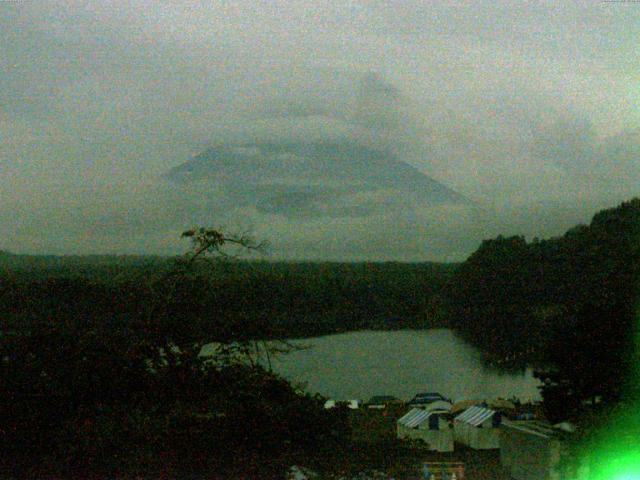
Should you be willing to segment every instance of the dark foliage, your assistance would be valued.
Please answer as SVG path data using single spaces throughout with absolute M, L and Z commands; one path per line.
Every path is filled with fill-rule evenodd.
M 125 269 L 126 279 L 121 281 L 112 273 L 120 267 L 107 262 L 108 275 L 96 275 L 96 264 L 84 272 L 74 266 L 62 273 L 6 269 L 0 293 L 4 316 L 0 332 L 0 470 L 2 478 L 282 478 L 286 469 L 293 464 L 311 463 L 315 468 L 332 468 L 320 460 L 346 451 L 349 431 L 345 410 L 324 411 L 322 398 L 301 392 L 283 379 L 255 362 L 249 353 L 266 324 L 244 323 L 216 308 L 220 298 L 210 293 L 221 287 L 214 276 L 191 260 L 172 266 L 164 261 L 138 265 L 135 276 Z M 221 342 L 213 357 L 200 356 L 201 346 L 214 341 Z
M 557 420 L 579 415 L 585 405 L 596 401 L 617 402 L 632 386 L 626 381 L 633 378 L 631 370 L 639 358 L 634 343 L 636 332 L 635 324 L 640 275 L 640 200 L 636 199 L 595 215 L 590 225 L 574 227 L 562 237 L 528 243 L 521 237 L 501 237 L 486 241 L 456 272 L 440 301 L 445 316 L 449 317 L 455 329 L 468 340 L 486 352 L 489 361 L 498 362 L 510 359 L 516 364 L 535 363 L 540 367 L 538 374 L 544 381 L 543 394 L 550 415 Z
M 151 290 L 148 284 L 148 278 L 163 278 L 173 271 L 172 259 L 148 257 L 42 257 L 12 256 L 0 259 L 0 314 L 8 324 L 22 326 L 36 318 L 48 318 L 53 312 L 60 317 L 90 316 L 103 318 L 107 322 L 122 322 L 146 314 L 145 306 L 162 293 L 176 322 L 198 319 L 215 309 L 217 318 L 224 318 L 234 335 L 256 336 L 264 338 L 296 338 L 363 329 L 422 328 L 432 326 L 435 320 L 427 313 L 430 299 L 439 292 L 457 266 L 436 264 L 366 263 L 349 264 L 331 263 L 282 263 L 226 261 L 210 266 L 194 266 L 187 278 L 181 278 L 180 284 L 164 283 Z M 172 289 L 171 298 L 167 298 L 168 289 Z

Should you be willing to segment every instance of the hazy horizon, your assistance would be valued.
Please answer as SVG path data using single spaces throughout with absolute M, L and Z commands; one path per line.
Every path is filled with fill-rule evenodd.
M 559 235 L 577 223 L 586 223 L 599 210 L 640 195 L 640 123 L 637 36 L 640 26 L 640 4 L 607 2 L 537 3 L 479 1 L 467 6 L 456 2 L 284 2 L 260 4 L 250 1 L 172 4 L 147 0 L 125 5 L 118 2 L 22 2 L 0 2 L 0 19 L 3 74 L 0 78 L 0 221 L 4 227 L 0 248 L 15 253 L 72 254 L 176 254 L 189 247 L 179 233 L 195 225 L 222 227 L 232 231 L 248 231 L 272 244 L 270 259 L 440 261 L 461 261 L 485 239 L 501 234 L 544 238 Z M 252 178 L 250 184 L 219 169 L 214 180 L 176 187 L 163 176 L 209 148 L 289 144 L 293 142 L 345 143 L 388 154 L 390 166 L 369 183 L 334 173 L 316 178 L 285 174 L 281 162 L 294 169 L 310 159 L 295 153 L 256 157 L 251 161 L 273 177 Z M 407 176 L 390 177 L 402 163 L 470 200 L 472 205 L 436 204 L 400 183 Z M 327 168 L 339 173 L 343 159 L 337 156 Z M 264 201 L 278 197 L 278 208 L 264 209 Z

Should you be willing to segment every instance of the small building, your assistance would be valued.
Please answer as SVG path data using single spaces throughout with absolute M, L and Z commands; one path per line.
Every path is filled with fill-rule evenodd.
M 465 480 L 465 466 L 463 462 L 453 461 L 455 462 L 424 462 L 422 470 L 423 478 L 427 478 L 430 480 Z
M 453 404 L 451 411 L 452 414 L 457 414 L 462 412 L 473 406 L 481 404 L 483 402 L 480 400 L 463 400 L 457 402 Z
M 447 401 L 447 399 L 439 393 L 435 392 L 428 392 L 424 393 L 418 393 L 406 404 L 413 407 L 421 407 L 429 405 L 431 403 L 438 401 Z
M 437 412 L 433 412 L 417 408 L 412 408 L 409 412 L 397 420 L 397 438 L 402 439 L 407 439 L 420 440 L 424 442 L 429 450 L 441 452 L 452 452 L 454 449 L 454 440 L 451 422 L 442 414 Z
M 393 396 L 385 395 L 378 395 L 370 398 L 366 405 L 370 409 L 384 409 L 389 405 L 396 404 L 400 404 L 403 402 L 397 398 Z
M 432 412 L 450 413 L 453 405 L 449 401 L 439 400 L 430 403 L 422 408 L 426 410 Z
M 546 422 L 536 421 L 519 421 L 505 420 L 500 427 L 500 460 L 502 465 L 509 473 L 511 478 L 515 480 L 553 480 L 564 478 L 559 470 L 561 458 L 565 450 L 564 439 L 572 433 L 572 429 L 563 424 L 552 426 Z M 583 466 L 581 471 L 571 476 L 571 478 L 584 478 L 586 472 Z
M 501 398 L 498 398 L 487 401 L 488 407 L 494 410 L 499 411 L 506 414 L 511 413 L 516 411 L 516 405 L 512 401 L 505 399 Z
M 352 399 L 343 401 L 339 401 L 332 399 L 327 399 L 324 404 L 324 409 L 332 409 L 338 407 L 345 407 L 352 410 L 361 408 L 362 401 L 357 399 Z
M 332 409 L 336 407 L 337 405 L 336 401 L 332 399 L 327 399 L 324 404 L 324 409 Z
M 471 448 L 479 450 L 500 448 L 500 432 L 499 428 L 502 419 L 502 415 L 494 410 L 481 406 L 474 406 L 469 408 L 454 418 L 454 435 L 455 441 Z

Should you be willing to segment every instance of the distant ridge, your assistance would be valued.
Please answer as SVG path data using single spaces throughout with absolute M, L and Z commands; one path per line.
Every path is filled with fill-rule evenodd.
M 305 211 L 311 215 L 321 213 L 321 206 L 331 205 L 324 213 L 335 216 L 366 214 L 370 209 L 360 197 L 386 194 L 396 192 L 403 195 L 414 195 L 416 199 L 429 205 L 446 204 L 471 204 L 469 200 L 405 162 L 398 160 L 391 154 L 346 141 L 342 142 L 302 142 L 260 143 L 245 145 L 226 145 L 209 148 L 190 160 L 170 170 L 164 177 L 178 186 L 208 180 L 225 184 L 230 192 L 258 205 L 259 209 L 272 213 L 289 214 L 293 208 L 296 212 Z M 330 204 L 339 198 L 349 200 L 347 205 L 340 210 Z

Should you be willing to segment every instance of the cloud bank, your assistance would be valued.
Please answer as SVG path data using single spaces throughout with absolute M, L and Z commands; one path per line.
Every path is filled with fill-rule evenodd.
M 64 253 L 174 253 L 184 248 L 177 234 L 195 221 L 249 230 L 271 241 L 273 258 L 442 260 L 462 259 L 483 239 L 497 234 L 556 235 L 575 223 L 586 222 L 594 211 L 638 194 L 640 182 L 640 119 L 636 36 L 640 23 L 640 10 L 613 4 L 571 3 L 475 2 L 471 7 L 443 1 L 434 6 L 423 2 L 284 2 L 260 4 L 253 2 L 172 4 L 144 1 L 131 4 L 116 2 L 6 2 L 0 6 L 3 75 L 0 79 L 0 247 L 17 252 Z M 390 155 L 471 200 L 474 206 L 426 204 L 397 192 L 356 190 L 340 208 L 352 214 L 296 215 L 316 191 L 287 191 L 271 211 L 259 202 L 237 202 L 220 183 L 199 184 L 187 190 L 168 185 L 163 175 L 213 146 L 288 142 L 349 142 Z

